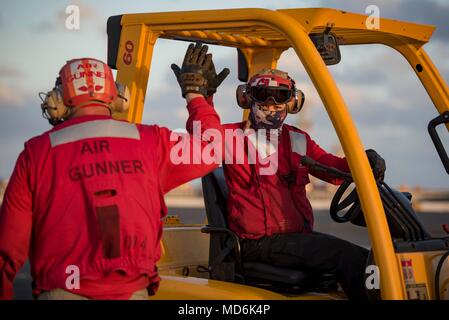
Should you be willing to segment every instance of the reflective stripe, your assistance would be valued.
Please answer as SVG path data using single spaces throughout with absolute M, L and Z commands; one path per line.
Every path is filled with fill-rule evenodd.
M 140 140 L 140 134 L 135 124 L 114 120 L 96 120 L 78 124 L 59 130 L 49 133 L 52 147 L 67 143 L 73 142 L 84 139 L 92 138 L 107 137 L 126 138 Z
M 300 155 L 306 155 L 307 153 L 307 140 L 306 135 L 298 132 L 293 131 L 289 131 L 292 151 L 297 153 Z

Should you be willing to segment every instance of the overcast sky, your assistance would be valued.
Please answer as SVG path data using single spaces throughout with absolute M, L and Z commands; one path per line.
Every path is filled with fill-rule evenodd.
M 449 1 L 414 0 L 390 1 L 290 1 L 286 0 L 268 1 L 162 1 L 88 0 L 74 1 L 48 0 L 33 1 L 17 0 L 1 0 L 0 5 L 0 37 L 1 41 L 0 62 L 0 178 L 7 178 L 11 173 L 16 159 L 26 140 L 48 129 L 49 125 L 41 116 L 38 92 L 51 89 L 58 71 L 67 59 L 81 57 L 94 57 L 106 61 L 106 21 L 109 16 L 123 13 L 254 7 L 269 8 L 331 7 L 364 14 L 367 5 L 378 5 L 382 17 L 434 25 L 438 28 L 425 48 L 447 82 L 449 78 Z M 437 116 L 437 112 L 417 77 L 402 57 L 390 48 L 378 45 L 342 47 L 342 62 L 338 65 L 329 67 L 347 103 L 365 147 L 376 149 L 387 161 L 386 179 L 392 185 L 401 185 L 449 188 L 449 180 L 431 142 L 426 129 L 429 120 Z M 173 62 L 181 63 L 187 43 L 159 40 L 155 48 L 143 120 L 144 123 L 156 123 L 174 129 L 184 127 L 187 116 L 185 105 L 169 66 Z M 297 124 L 300 118 L 312 123 L 310 133 L 316 142 L 329 151 L 336 150 L 339 142 L 328 116 L 310 80 L 294 52 L 290 50 L 282 55 L 278 67 L 287 71 L 295 78 L 306 95 L 306 104 L 300 114 L 288 116 L 288 123 Z M 235 102 L 235 88 L 239 83 L 236 76 L 237 56 L 235 49 L 211 46 L 217 68 L 229 67 L 232 73 L 220 88 L 215 100 L 217 109 L 223 122 L 235 122 L 241 120 L 241 113 Z M 65 27 L 65 8 L 72 3 L 81 8 L 81 29 L 69 31 Z M 449 149 L 449 133 L 440 129 L 443 141 Z

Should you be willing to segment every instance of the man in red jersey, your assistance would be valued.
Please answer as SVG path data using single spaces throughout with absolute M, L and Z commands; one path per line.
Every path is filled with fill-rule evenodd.
M 0 214 L 0 299 L 13 298 L 12 284 L 15 276 L 29 255 L 32 277 L 34 281 L 34 296 L 40 299 L 145 299 L 156 291 L 160 280 L 156 265 L 160 257 L 160 243 L 163 225 L 162 218 L 168 213 L 163 196 L 170 190 L 188 181 L 203 176 L 215 168 L 216 164 L 173 163 L 171 149 L 185 143 L 187 148 L 192 148 L 193 140 L 156 125 L 142 125 L 111 119 L 112 111 L 126 110 L 126 88 L 115 83 L 110 68 L 104 63 L 95 59 L 86 58 L 72 60 L 62 67 L 54 89 L 47 94 L 42 105 L 43 112 L 54 126 L 51 130 L 29 140 L 19 156 L 5 195 Z M 187 51 L 183 66 L 179 71 L 179 83 L 189 111 L 188 128 L 195 121 L 201 122 L 202 130 L 210 129 L 221 133 L 220 118 L 204 98 L 203 70 L 207 70 L 212 57 L 207 52 L 207 46 L 191 45 Z M 202 148 L 208 145 L 209 141 L 201 141 Z
M 322 164 L 349 172 L 349 168 L 346 159 L 335 156 L 322 149 L 305 131 L 283 123 L 288 113 L 296 113 L 300 111 L 304 102 L 304 95 L 296 86 L 295 81 L 285 72 L 273 69 L 264 69 L 257 72 L 247 83 L 237 87 L 237 101 L 239 106 L 250 111 L 248 121 L 223 125 L 226 138 L 223 167 L 227 185 L 229 189 L 228 202 L 228 227 L 237 234 L 241 240 L 242 260 L 261 262 L 277 266 L 314 272 L 335 273 L 349 299 L 365 299 L 364 276 L 368 250 L 341 239 L 313 231 L 314 218 L 312 208 L 306 194 L 306 186 L 309 182 L 309 174 L 332 184 L 341 184 L 342 180 L 322 172 L 314 172 L 301 164 L 302 157 L 307 156 Z M 383 179 L 385 168 L 385 162 L 374 150 L 368 150 L 367 155 L 376 178 Z M 227 152 L 235 148 L 238 152 Z

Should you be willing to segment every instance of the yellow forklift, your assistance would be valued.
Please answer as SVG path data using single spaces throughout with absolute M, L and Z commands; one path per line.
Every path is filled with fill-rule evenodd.
M 327 66 L 336 64 L 341 60 L 340 45 L 355 45 L 382 44 L 394 49 L 406 59 L 428 93 L 439 116 L 429 120 L 428 130 L 445 170 L 449 174 L 449 158 L 435 128 L 443 124 L 449 131 L 449 89 L 423 47 L 430 39 L 435 28 L 431 26 L 380 18 L 379 29 L 367 26 L 367 16 L 333 9 L 240 9 L 130 14 L 110 17 L 108 21 L 108 64 L 117 71 L 117 80 L 129 86 L 131 97 L 131 107 L 126 113 L 113 115 L 117 118 L 137 122 L 141 122 L 154 47 L 159 38 L 181 41 L 199 41 L 213 45 L 237 48 L 238 78 L 244 82 L 262 67 L 275 68 L 282 53 L 288 49 L 293 48 L 313 83 L 332 122 L 350 167 L 351 175 L 305 160 L 305 164 L 346 179 L 334 196 L 330 210 L 332 218 L 338 222 L 347 222 L 366 227 L 371 243 L 371 254 L 367 265 L 377 269 L 381 287 L 369 296 L 373 299 L 449 299 L 449 238 L 432 238 L 421 224 L 411 205 L 411 194 L 395 191 L 385 183 L 377 183 L 374 178 L 361 141 L 344 100 Z M 202 179 L 208 225 L 184 225 L 178 221 L 166 221 L 163 241 L 164 253 L 158 265 L 163 279 L 159 291 L 152 299 L 341 299 L 345 297 L 337 289 L 333 275 L 311 275 L 299 270 L 278 269 L 267 265 L 250 265 L 240 262 L 238 240 L 226 226 L 226 189 L 222 172 L 218 169 Z M 348 194 L 347 190 L 352 184 L 356 188 Z

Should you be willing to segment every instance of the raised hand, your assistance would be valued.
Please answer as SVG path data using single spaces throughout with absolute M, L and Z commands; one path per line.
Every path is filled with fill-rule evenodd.
M 205 76 L 207 81 L 207 97 L 208 97 L 214 94 L 217 90 L 217 89 L 227 76 L 229 75 L 230 71 L 228 68 L 225 68 L 217 75 L 213 61 L 211 61 L 210 66 Z
M 182 96 L 185 97 L 187 93 L 196 93 L 207 97 L 208 85 L 208 81 L 206 77 L 210 69 L 212 62 L 212 54 L 207 54 L 208 46 L 197 41 L 196 45 L 190 44 L 186 52 L 181 69 L 177 64 L 172 64 L 171 67 L 177 79 L 182 91 Z

